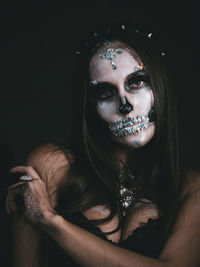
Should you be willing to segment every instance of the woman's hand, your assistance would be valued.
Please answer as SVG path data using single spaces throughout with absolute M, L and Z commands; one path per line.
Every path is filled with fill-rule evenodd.
M 19 172 L 32 177 L 32 180 L 28 181 L 23 181 L 21 180 L 16 184 L 9 187 L 6 203 L 7 213 L 10 215 L 14 215 L 18 214 L 22 212 L 27 220 L 31 223 L 40 226 L 40 227 L 47 226 L 49 221 L 52 216 L 56 214 L 55 210 L 52 207 L 50 203 L 48 194 L 46 189 L 46 185 L 36 172 L 32 167 L 22 166 L 17 166 L 10 170 L 11 173 L 15 173 Z

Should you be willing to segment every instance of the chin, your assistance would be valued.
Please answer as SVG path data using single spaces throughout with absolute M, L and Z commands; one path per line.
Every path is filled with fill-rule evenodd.
M 140 132 L 135 133 L 130 135 L 119 137 L 113 137 L 114 141 L 122 145 L 127 147 L 128 148 L 135 149 L 140 148 L 146 145 L 153 137 L 155 133 L 155 123 L 151 123 L 150 127 L 146 128 Z

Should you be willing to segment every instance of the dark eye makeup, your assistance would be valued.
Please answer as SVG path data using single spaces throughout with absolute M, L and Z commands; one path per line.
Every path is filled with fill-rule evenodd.
M 118 93 L 116 87 L 108 83 L 100 83 L 94 86 L 91 86 L 90 93 L 91 96 L 93 100 L 99 101 L 110 100 L 116 97 Z
M 132 78 L 127 81 L 126 84 L 126 90 L 136 90 L 142 88 L 146 86 L 146 87 L 150 87 L 150 81 L 148 76 L 139 76 Z
M 133 90 L 137 90 L 141 88 L 147 87 L 151 88 L 150 78 L 149 77 L 147 71 L 141 70 L 138 71 L 133 73 L 128 76 L 126 82 L 125 81 L 125 86 L 126 90 L 130 91 Z
M 90 83 L 89 89 L 90 95 L 92 99 L 98 102 L 101 101 L 112 101 L 118 95 L 118 91 L 116 87 L 113 85 L 109 83 L 105 82 L 100 82 L 92 86 Z M 147 71 L 143 70 L 138 70 L 128 75 L 128 76 L 125 82 L 125 89 L 128 91 L 133 92 L 142 88 L 146 87 L 151 88 L 150 78 L 149 77 Z

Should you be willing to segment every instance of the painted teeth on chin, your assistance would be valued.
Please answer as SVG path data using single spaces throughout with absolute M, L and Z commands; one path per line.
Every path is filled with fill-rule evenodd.
M 124 124 L 134 124 L 135 122 L 134 118 L 130 118 L 126 119 L 123 119 L 123 120 L 111 123 L 110 122 L 109 128 L 115 128 L 119 127 L 120 128 L 124 127 Z
M 119 129 L 110 129 L 112 134 L 117 137 L 120 137 L 134 134 L 138 132 L 142 131 L 150 126 L 149 119 L 150 118 L 146 118 L 146 120 L 138 125 L 130 127 L 131 128 L 125 129 L 127 128 Z
M 137 119 L 132 118 L 124 119 L 123 120 L 111 123 L 110 122 L 109 128 L 111 132 L 116 132 L 125 130 L 123 128 L 130 126 L 133 126 L 134 128 L 134 125 L 139 123 L 139 125 L 141 129 L 141 124 L 144 125 L 142 124 L 146 125 L 145 129 L 146 128 L 148 127 L 149 119 L 148 117 L 143 115 L 140 115 L 135 118 Z M 138 128 L 138 125 L 137 126 Z

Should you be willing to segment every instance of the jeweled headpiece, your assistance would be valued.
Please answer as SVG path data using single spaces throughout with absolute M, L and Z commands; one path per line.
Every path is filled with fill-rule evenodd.
M 135 34 L 146 39 L 147 39 L 151 40 L 154 45 L 159 49 L 162 56 L 166 56 L 166 53 L 161 46 L 160 43 L 155 40 L 154 35 L 152 32 L 144 32 L 140 30 L 132 28 L 129 26 L 125 24 L 119 24 L 115 26 L 114 32 L 116 31 L 120 31 L 125 33 L 127 32 Z M 96 33 L 98 32 L 93 32 L 88 39 L 84 42 L 83 47 L 89 47 L 91 42 L 95 41 L 100 48 L 104 42 L 104 44 L 109 43 L 109 36 L 112 31 L 112 27 L 110 28 L 104 29 L 103 31 Z M 119 51 L 119 55 L 121 49 L 117 50 L 119 49 L 110 48 L 111 50 L 100 53 L 100 58 L 105 58 L 110 61 L 113 68 L 113 70 L 117 68 L 113 60 L 117 55 Z M 80 54 L 80 51 L 75 51 L 75 54 L 78 55 Z M 107 49 L 109 49 L 108 46 Z
M 104 47 L 99 55 L 100 58 L 104 58 L 110 61 L 111 65 L 114 71 L 115 70 L 117 69 L 117 67 L 115 63 L 114 60 L 117 56 L 117 54 L 122 54 L 123 52 L 124 51 L 120 48 L 115 48 L 117 49 L 110 47 Z

